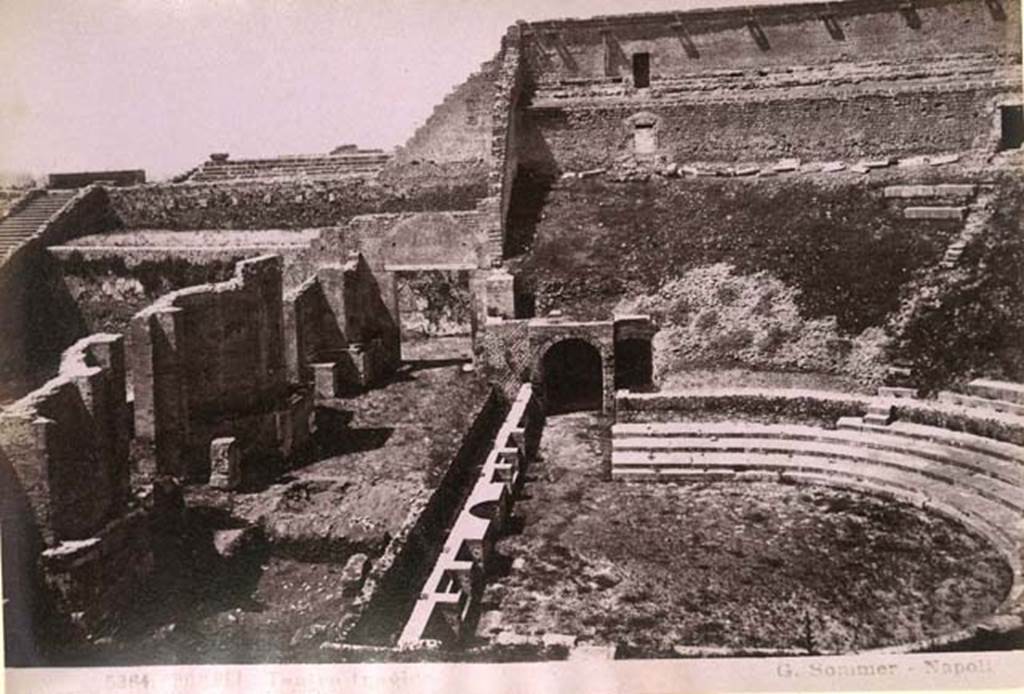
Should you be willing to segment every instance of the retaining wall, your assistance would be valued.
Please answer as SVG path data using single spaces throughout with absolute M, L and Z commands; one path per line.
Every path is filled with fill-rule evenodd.
M 372 181 L 349 177 L 336 179 L 255 181 L 228 183 L 189 183 L 149 185 L 109 190 L 112 209 L 126 228 L 193 229 L 281 229 L 326 227 L 340 224 L 358 214 L 410 211 L 472 209 L 487 192 L 484 171 L 479 163 L 443 166 L 423 165 L 381 176 Z

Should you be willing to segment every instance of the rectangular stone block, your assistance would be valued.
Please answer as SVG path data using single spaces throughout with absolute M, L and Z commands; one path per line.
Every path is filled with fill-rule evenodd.
M 904 217 L 908 219 L 947 220 L 962 220 L 966 214 L 966 207 L 909 207 L 904 210 Z
M 239 488 L 242 482 L 241 457 L 241 447 L 235 437 L 221 437 L 213 440 L 210 445 L 210 459 L 211 471 L 209 483 L 211 487 L 231 490 Z
M 339 368 L 337 362 L 328 362 L 312 364 L 314 379 L 314 392 L 316 399 L 332 399 L 337 397 L 338 377 Z

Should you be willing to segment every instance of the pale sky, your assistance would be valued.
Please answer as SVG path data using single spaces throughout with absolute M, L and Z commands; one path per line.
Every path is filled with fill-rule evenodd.
M 144 168 L 152 180 L 183 172 L 216 151 L 229 151 L 234 158 L 328 151 L 343 142 L 388 149 L 403 143 L 448 91 L 497 51 L 502 33 L 515 21 L 743 4 L 752 0 L 0 0 L 0 171 L 48 172 L 93 169 Z

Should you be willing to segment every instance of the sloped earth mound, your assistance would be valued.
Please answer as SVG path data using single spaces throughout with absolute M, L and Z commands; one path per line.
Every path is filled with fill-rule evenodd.
M 509 574 L 491 581 L 486 597 L 479 636 L 496 642 L 501 631 L 527 635 L 554 633 L 577 635 L 581 641 L 618 644 L 621 654 L 632 657 L 673 656 L 678 646 L 819 653 L 848 652 L 905 643 L 952 632 L 992 613 L 1006 595 L 1012 577 L 997 550 L 953 521 L 892 500 L 824 487 L 763 482 L 723 482 L 648 484 L 601 481 L 601 429 L 593 415 L 577 414 L 549 419 L 542 444 L 543 460 L 534 465 L 524 498 L 515 508 L 524 516 L 523 533 L 505 538 L 498 547 L 514 564 Z

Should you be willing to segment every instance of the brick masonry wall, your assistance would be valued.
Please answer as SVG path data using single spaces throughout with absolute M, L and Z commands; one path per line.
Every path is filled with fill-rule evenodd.
M 899 3 L 876 0 L 856 0 L 827 5 L 813 4 L 603 17 L 591 20 L 539 22 L 528 26 L 532 33 L 524 48 L 537 81 L 612 76 L 631 77 L 631 54 L 639 52 L 650 52 L 652 79 L 703 71 L 818 64 L 840 61 L 894 60 L 944 56 L 969 52 L 1020 52 L 1020 4 L 1015 0 L 988 2 L 980 0 L 918 0 L 912 12 L 901 11 Z M 842 35 L 832 35 L 821 16 L 832 14 Z M 763 35 L 764 47 L 759 45 L 747 23 L 753 19 Z M 613 47 L 606 65 L 606 35 Z
M 111 206 L 125 228 L 194 229 L 283 229 L 325 227 L 340 224 L 359 214 L 432 210 L 471 210 L 486 193 L 486 169 L 479 163 L 444 166 L 421 165 L 390 171 L 373 180 L 349 178 L 309 180 L 253 181 L 238 183 L 189 183 L 149 185 L 109 190 Z
M 481 66 L 480 70 L 471 75 L 462 83 L 453 88 L 435 108 L 427 120 L 413 135 L 405 145 L 396 152 L 396 163 L 401 164 L 413 161 L 452 162 L 475 160 L 485 161 L 491 159 L 490 142 L 494 116 L 492 106 L 494 100 L 498 58 Z
M 824 93 L 820 97 L 786 100 L 660 104 L 656 101 L 582 105 L 526 110 L 519 157 L 522 165 L 539 170 L 578 171 L 608 166 L 634 152 L 634 129 L 626 120 L 638 113 L 651 114 L 657 121 L 655 132 L 658 153 L 678 162 L 701 161 L 751 162 L 793 157 L 852 160 L 909 153 L 922 154 L 983 148 L 989 140 L 994 100 L 1002 90 L 981 88 L 966 91 L 944 90 L 910 92 L 897 95 L 860 95 L 846 100 Z
M 510 320 L 508 321 L 488 321 L 478 333 L 475 345 L 475 361 L 484 376 L 509 400 L 513 399 L 520 386 L 531 379 L 534 356 L 530 345 L 528 320 Z

